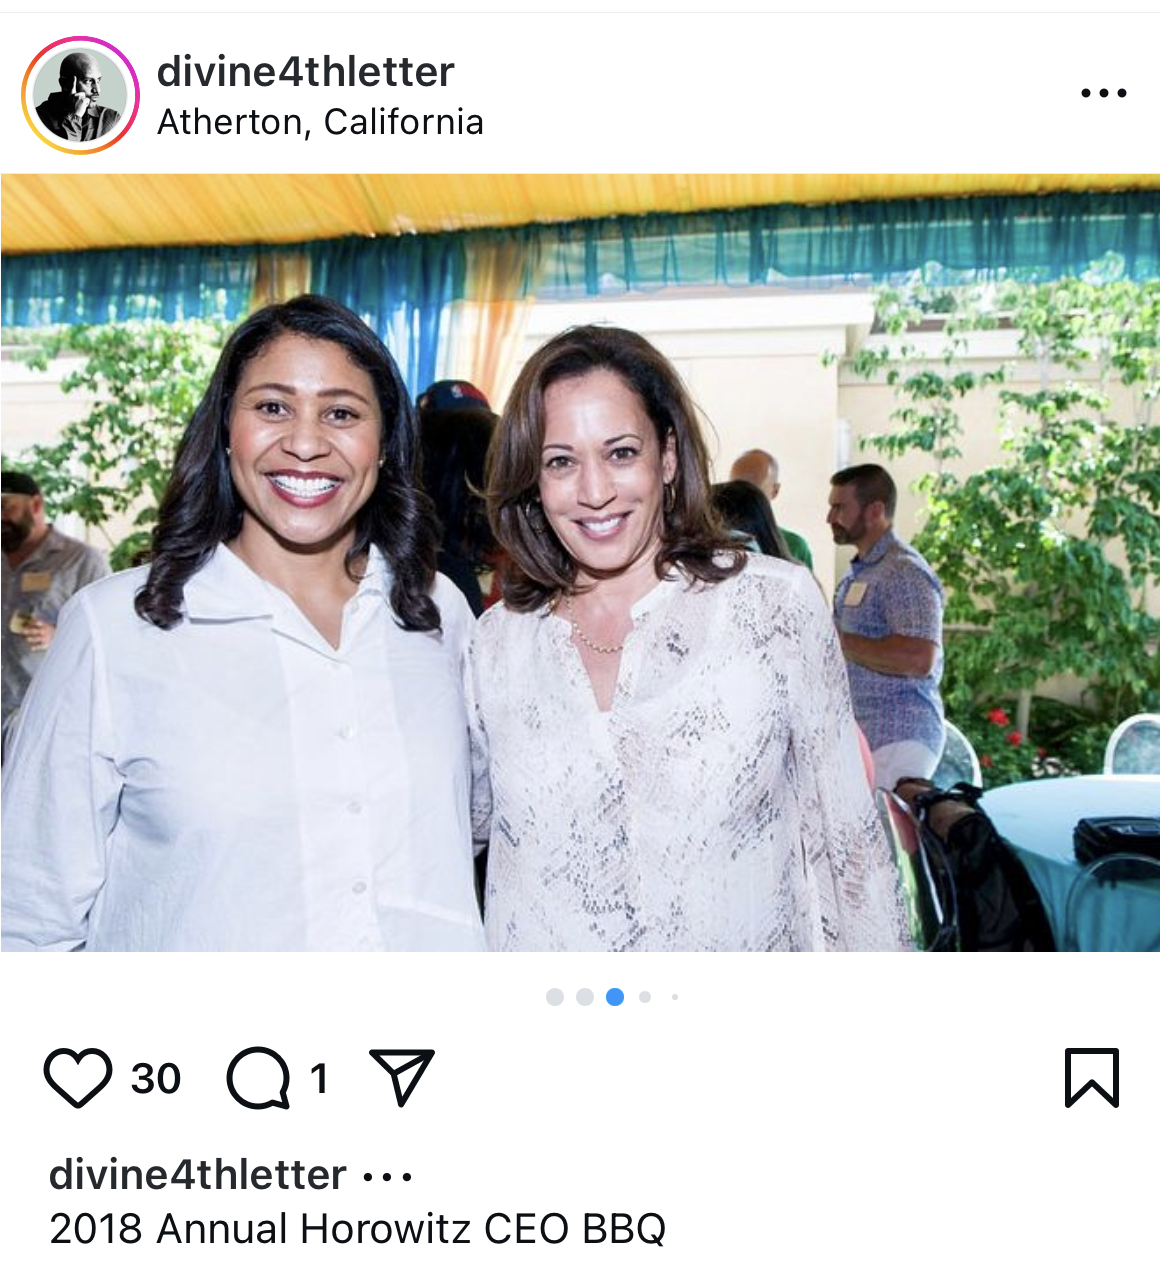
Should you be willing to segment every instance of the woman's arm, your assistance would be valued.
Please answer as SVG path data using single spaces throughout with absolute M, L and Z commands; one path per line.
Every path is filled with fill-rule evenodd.
M 464 686 L 469 728 L 472 768 L 472 828 L 475 850 L 477 855 L 489 845 L 492 811 L 492 796 L 489 772 L 490 757 L 488 739 L 479 703 L 481 667 L 485 626 L 489 619 L 485 616 L 482 622 L 476 624 L 471 646 L 465 661 Z
M 121 783 L 113 762 L 112 730 L 100 646 L 93 633 L 92 612 L 83 592 L 63 608 L 55 640 L 26 697 L 4 761 L 0 936 L 5 950 L 46 951 L 80 950 L 87 940 L 90 911 L 107 873 L 107 842 L 116 819 Z
M 860 755 L 843 656 L 822 596 L 814 586 L 799 586 L 798 593 L 803 605 L 801 680 L 795 704 L 795 748 L 801 791 L 805 856 L 819 900 L 825 946 L 830 950 L 902 950 L 910 947 L 899 876 L 872 799 Z

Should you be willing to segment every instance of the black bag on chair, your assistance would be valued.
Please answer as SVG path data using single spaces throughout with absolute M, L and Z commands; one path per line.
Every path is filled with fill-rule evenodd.
M 960 951 L 1056 951 L 1056 945 L 1042 900 L 1021 861 L 999 834 L 988 816 L 977 806 L 982 790 L 961 782 L 948 791 L 933 790 L 918 794 L 915 804 L 922 831 L 940 839 L 955 880 Z M 930 825 L 930 808 L 949 799 L 970 808 L 972 813 L 957 820 L 941 840 Z
M 1077 860 L 1082 866 L 1109 855 L 1132 854 L 1160 859 L 1160 817 L 1101 817 L 1080 819 L 1074 829 L 1074 851 Z

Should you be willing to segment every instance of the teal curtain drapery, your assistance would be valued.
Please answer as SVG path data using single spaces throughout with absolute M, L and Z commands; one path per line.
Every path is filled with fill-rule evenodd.
M 886 201 L 813 206 L 784 205 L 691 214 L 661 214 L 453 233 L 331 240 L 286 246 L 185 247 L 4 256 L 2 321 L 5 326 L 96 323 L 135 317 L 242 316 L 248 311 L 262 256 L 307 256 L 310 289 L 332 296 L 359 312 L 390 345 L 412 390 L 432 381 L 449 303 L 457 299 L 565 299 L 686 287 L 864 284 L 920 276 L 934 285 L 1005 276 L 1042 281 L 1098 269 L 1102 275 L 1141 279 L 1160 276 L 1160 190 L 1134 192 Z M 524 252 L 527 258 L 515 296 L 469 295 L 472 251 L 495 245 L 496 237 Z
M 96 324 L 151 317 L 169 321 L 195 317 L 237 319 L 247 312 L 261 252 L 269 248 L 242 245 L 209 247 L 139 248 L 48 253 L 19 256 L 5 255 L 2 260 L 2 323 L 5 327 Z
M 946 285 L 1005 275 L 1038 282 L 1086 272 L 1111 256 L 1118 275 L 1139 280 L 1160 275 L 1160 191 L 1133 193 L 855 203 L 819 206 L 776 206 L 707 213 L 650 216 L 538 226 L 502 232 L 524 234 L 536 259 L 536 297 L 568 298 L 684 286 L 797 285 L 897 281 L 920 273 L 929 283 Z
M 347 239 L 311 243 L 304 248 L 310 262 L 311 289 L 344 303 L 367 321 L 390 349 L 411 392 L 418 393 L 436 378 L 436 363 L 450 303 L 464 294 L 467 266 L 467 234 L 410 235 L 392 239 Z

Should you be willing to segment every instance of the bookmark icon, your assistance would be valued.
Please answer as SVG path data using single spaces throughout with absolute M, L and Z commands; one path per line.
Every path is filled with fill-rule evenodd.
M 390 1075 L 397 1104 L 401 1108 L 405 1105 L 434 1056 L 434 1049 L 373 1049 L 368 1051 L 372 1058 Z
M 1065 1107 L 1070 1108 L 1090 1089 L 1102 1096 L 1114 1109 L 1119 1107 L 1119 1048 L 1065 1048 Z

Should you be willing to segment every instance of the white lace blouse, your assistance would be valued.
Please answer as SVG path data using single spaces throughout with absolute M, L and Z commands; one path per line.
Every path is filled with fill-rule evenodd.
M 755 555 L 740 574 L 714 586 L 692 585 L 673 574 L 636 604 L 611 709 L 600 712 L 566 620 L 546 610 L 524 615 L 497 606 L 478 622 L 470 656 L 468 698 L 478 772 L 489 772 L 476 799 L 476 837 L 489 842 L 486 927 L 489 947 L 499 950 L 635 951 L 900 949 L 908 945 L 897 873 L 873 806 L 856 739 L 843 660 L 820 589 L 806 568 Z

